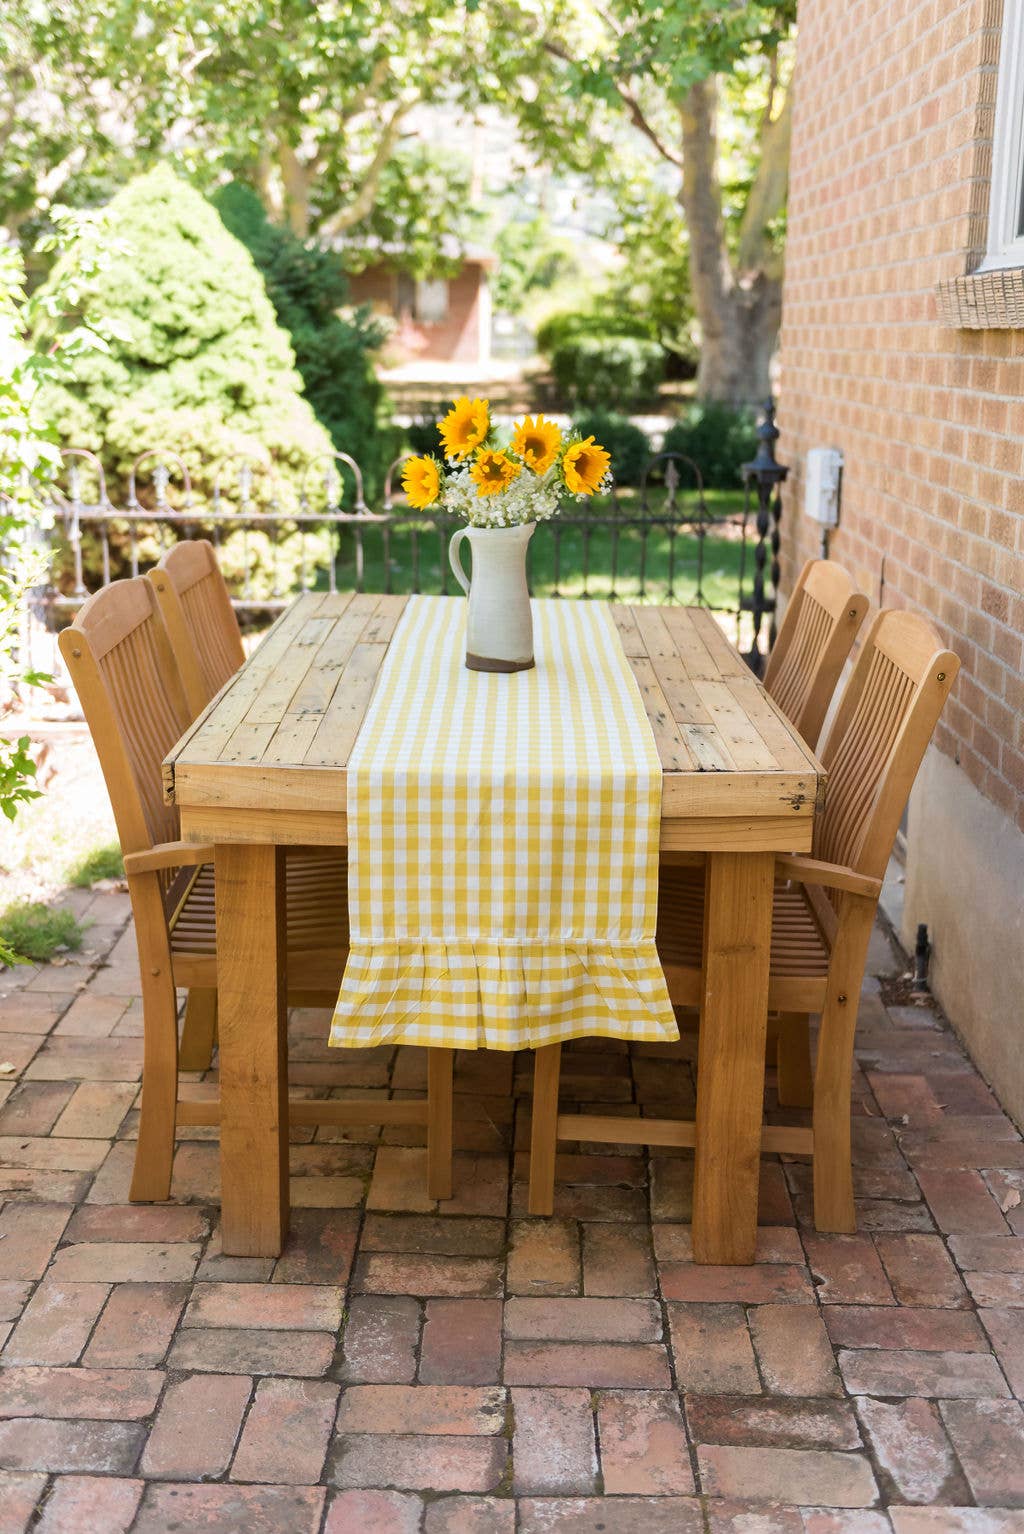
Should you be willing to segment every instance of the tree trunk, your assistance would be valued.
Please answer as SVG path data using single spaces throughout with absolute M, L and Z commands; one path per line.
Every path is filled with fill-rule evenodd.
M 284 208 L 291 231 L 302 239 L 306 238 L 309 232 L 309 203 L 310 177 L 308 169 L 301 162 L 291 145 L 283 141 L 278 144 L 278 161 L 284 192 Z
M 770 391 L 770 365 L 781 314 L 781 276 L 761 268 L 736 275 L 726 243 L 718 169 L 717 117 L 717 85 L 713 76 L 692 84 L 679 108 L 683 151 L 683 171 L 679 195 L 690 238 L 690 269 L 694 308 L 702 332 L 697 380 L 698 399 L 746 403 L 763 400 Z
M 736 404 L 760 403 L 771 394 L 771 363 L 776 345 L 781 315 L 781 280 L 759 273 L 749 285 L 734 283 L 729 291 L 722 294 L 711 311 L 703 310 L 695 295 L 695 308 L 702 332 L 696 387 L 697 397 L 702 400 L 721 400 Z

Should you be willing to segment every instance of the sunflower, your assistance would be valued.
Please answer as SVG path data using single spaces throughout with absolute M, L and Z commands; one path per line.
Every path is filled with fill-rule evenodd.
M 610 454 L 595 442 L 591 435 L 586 439 L 572 444 L 563 456 L 562 465 L 566 486 L 571 493 L 591 496 L 599 486 L 610 466 Z
M 521 471 L 520 465 L 516 464 L 504 452 L 486 451 L 481 453 L 470 469 L 470 475 L 477 485 L 477 496 L 482 497 L 501 493 L 518 475 Z
M 535 420 L 528 416 L 516 427 L 511 444 L 511 449 L 537 475 L 544 475 L 554 462 L 562 441 L 561 432 L 555 424 L 538 415 Z
M 490 429 L 489 400 L 478 398 L 471 400 L 462 395 L 455 400 L 452 408 L 438 426 L 446 457 L 461 460 L 484 442 Z
M 410 505 L 416 509 L 425 509 L 437 500 L 440 489 L 440 475 L 437 462 L 429 457 L 411 457 L 405 464 L 402 475 L 402 484 Z

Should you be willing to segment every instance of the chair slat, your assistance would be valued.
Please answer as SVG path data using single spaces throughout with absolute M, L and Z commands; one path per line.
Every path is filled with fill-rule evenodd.
M 177 542 L 148 575 L 157 596 L 181 675 L 192 714 L 197 715 L 244 663 L 245 655 L 240 633 L 230 597 L 212 545 L 207 539 Z
M 905 802 L 959 665 L 958 657 L 943 649 L 933 627 L 917 615 L 891 610 L 876 615 L 820 753 L 829 778 L 826 803 L 816 831 L 814 855 L 876 878 L 883 877 Z
M 868 598 L 858 591 L 847 571 L 834 561 L 813 560 L 806 563 L 790 597 L 780 630 L 770 655 L 764 677 L 765 688 L 808 743 L 815 745 L 839 678 L 867 611 Z
M 73 625 L 60 635 L 60 648 L 78 692 L 99 757 L 124 853 L 143 851 L 160 842 L 176 840 L 179 833 L 177 808 L 164 802 L 161 786 L 161 762 L 190 722 L 190 712 L 151 585 L 140 577 L 104 588 L 84 603 Z M 161 877 L 162 888 L 169 888 L 174 871 L 166 870 Z

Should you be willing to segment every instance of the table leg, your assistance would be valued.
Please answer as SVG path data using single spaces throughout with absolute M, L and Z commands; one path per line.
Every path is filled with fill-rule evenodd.
M 755 1250 L 765 1063 L 774 853 L 715 852 L 707 856 L 704 929 L 703 984 L 698 1071 L 693 1247 L 695 1261 L 716 1264 L 753 1263 Z
M 538 1047 L 534 1051 L 534 1077 L 528 1203 L 529 1215 L 551 1216 L 553 1212 L 557 1149 L 557 1127 L 559 1100 L 561 1042 Z
M 218 844 L 215 852 L 222 1208 L 222 1250 L 229 1255 L 273 1256 L 280 1254 L 288 1228 L 288 1137 L 284 875 L 282 849 L 267 845 Z

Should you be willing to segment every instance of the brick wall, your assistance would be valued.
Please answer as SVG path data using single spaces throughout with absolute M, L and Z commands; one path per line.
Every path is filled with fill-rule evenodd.
M 841 521 L 830 550 L 853 570 L 874 602 L 924 610 L 963 660 L 963 671 L 936 738 L 939 750 L 953 758 L 979 792 L 1024 831 L 1024 329 L 962 330 L 940 320 L 937 286 L 972 270 L 984 245 L 1001 9 L 1000 0 L 804 0 L 801 4 L 781 361 L 780 456 L 794 467 L 786 494 L 783 588 L 804 559 L 817 552 L 818 531 L 802 514 L 802 457 L 810 445 L 838 445 L 845 455 Z
M 984 250 L 1002 5 L 995 0 L 801 0 L 781 363 L 780 456 L 793 467 L 785 493 L 783 590 L 803 559 L 818 552 L 818 529 L 802 515 L 804 453 L 813 445 L 834 445 L 845 453 L 841 522 L 830 551 L 852 569 L 875 604 L 916 608 L 931 616 L 964 665 L 911 799 L 901 935 L 909 947 L 918 922 L 927 923 L 933 943 L 932 985 L 981 1069 L 1008 1110 L 1024 1125 L 1024 1070 L 1020 999 L 1024 992 L 1024 477 L 1024 329 L 965 328 L 954 321 L 989 316 L 991 293 L 982 305 L 970 276 Z

